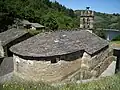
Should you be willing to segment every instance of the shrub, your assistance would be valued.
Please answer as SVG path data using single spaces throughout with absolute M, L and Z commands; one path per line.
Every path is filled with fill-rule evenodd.
M 120 35 L 112 39 L 112 41 L 120 41 Z

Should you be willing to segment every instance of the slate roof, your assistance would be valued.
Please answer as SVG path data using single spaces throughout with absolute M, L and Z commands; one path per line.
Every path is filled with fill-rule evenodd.
M 99 37 L 94 34 L 91 33 L 87 31 L 82 30 L 80 31 L 62 31 L 54 32 L 50 32 L 46 34 L 39 34 L 24 41 L 11 47 L 10 49 L 13 53 L 24 56 L 39 57 L 44 57 L 57 55 L 61 55 L 70 53 L 82 50 L 85 50 L 87 53 L 92 54 L 98 51 L 99 50 L 100 50 L 108 45 L 108 42 Z
M 21 22 L 25 25 L 27 24 L 31 25 L 31 24 L 28 20 L 24 20 Z
M 44 27 L 44 26 L 38 23 L 31 23 L 32 25 L 33 26 L 37 28 L 41 28 Z
M 38 23 L 32 23 L 27 20 L 23 20 L 22 23 L 22 24 L 27 25 L 31 25 L 37 28 L 39 28 L 44 27 L 44 26 Z
M 13 58 L 11 57 L 6 57 L 6 59 L 5 57 L 0 65 L 0 76 L 3 76 L 14 71 L 14 69 Z
M 13 29 L 8 30 L 4 32 L 0 33 L 0 39 L 2 46 L 4 46 L 14 40 L 18 38 L 19 38 L 27 33 L 27 32 L 21 29 L 17 29 L 13 28 Z

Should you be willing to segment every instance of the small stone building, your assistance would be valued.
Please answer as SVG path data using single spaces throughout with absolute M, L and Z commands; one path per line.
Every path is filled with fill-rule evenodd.
M 12 56 L 12 54 L 9 49 L 9 48 L 17 43 L 18 43 L 30 37 L 30 35 L 28 34 L 29 33 L 21 29 L 13 29 L 15 28 L 8 30 L 4 32 L 0 33 L 0 57 L 3 57 Z
M 45 29 L 45 26 L 42 25 L 38 23 L 31 23 L 32 28 L 30 29 L 36 30 L 40 30 Z
M 80 30 L 82 31 L 63 31 L 51 32 L 43 34 L 39 34 L 24 41 L 11 47 L 10 49 L 13 54 L 14 68 L 14 72 L 19 76 L 25 79 L 29 80 L 33 80 L 37 81 L 41 80 L 47 82 L 58 82 L 63 81 L 63 82 L 72 80 L 73 81 L 75 80 L 86 79 L 99 76 L 108 66 L 111 62 L 113 60 L 112 55 L 109 50 L 109 45 L 107 41 L 88 31 Z
M 83 29 L 93 29 L 94 15 L 94 11 L 89 10 L 89 7 L 86 7 L 86 10 L 81 11 L 80 20 L 80 28 Z
M 29 21 L 25 20 L 21 21 L 21 27 L 22 25 L 24 29 L 30 29 L 31 27 L 31 23 Z
M 38 23 L 32 23 L 26 20 L 24 20 L 20 23 L 22 23 L 24 28 L 27 29 L 37 30 L 41 30 L 45 29 L 45 26 L 42 25 Z

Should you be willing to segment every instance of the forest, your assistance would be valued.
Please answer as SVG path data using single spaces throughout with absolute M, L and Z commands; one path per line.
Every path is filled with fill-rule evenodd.
M 9 26 L 13 25 L 15 23 L 16 19 L 25 19 L 30 21 L 31 22 L 35 22 L 39 23 L 52 30 L 65 29 L 79 28 L 80 18 L 80 11 L 82 10 L 75 10 L 75 11 L 71 9 L 67 8 L 64 6 L 60 4 L 56 1 L 52 2 L 48 0 L 0 0 L 0 22 L 1 29 L 0 27 L 0 32 L 7 30 Z M 108 14 L 99 12 L 95 12 L 95 18 L 94 29 L 101 28 L 105 28 L 120 29 L 120 14 L 116 13 L 112 14 Z

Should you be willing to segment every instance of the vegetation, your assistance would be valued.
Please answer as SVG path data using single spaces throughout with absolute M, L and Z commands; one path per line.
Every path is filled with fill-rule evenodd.
M 102 29 L 99 28 L 95 28 L 97 29 L 93 29 L 93 33 L 94 33 L 100 37 L 105 39 L 106 38 L 105 35 L 105 31 L 101 28 Z
M 54 87 L 47 84 L 41 83 L 35 83 L 31 82 L 27 83 L 16 83 L 18 82 L 10 83 L 6 83 L 2 85 L 1 83 L 0 88 L 0 90 L 120 90 L 120 84 L 119 86 L 120 82 L 120 74 L 116 74 L 118 75 L 115 75 L 111 77 L 106 77 L 99 80 L 94 81 L 86 83 L 80 84 L 73 83 L 69 84 L 66 84 L 62 86 L 58 86 Z
M 25 19 L 29 20 L 31 22 L 37 22 L 42 24 L 50 29 L 54 30 L 58 29 L 67 28 L 71 28 L 78 27 L 76 18 L 73 10 L 71 9 L 69 9 L 64 6 L 60 4 L 56 1 L 55 2 L 51 2 L 48 0 L 33 0 L 35 1 L 31 0 L 1 0 L 0 2 L 1 6 L 0 8 L 0 12 L 4 13 L 8 13 L 10 16 L 14 18 Z
M 6 83 L 2 85 L 0 85 L 0 90 L 56 90 L 55 87 L 51 86 L 47 84 L 41 83 L 34 83 L 30 82 L 24 83 L 20 82 L 22 83 L 15 82 L 13 83 Z
M 111 43 L 119 44 L 120 46 L 120 41 L 111 41 Z
M 0 26 L 0 32 L 4 32 L 3 31 L 8 29 L 9 26 L 13 24 L 13 21 L 14 19 L 10 14 L 6 13 L 0 13 L 0 23 L 1 21 Z
M 119 36 L 115 37 L 112 41 L 120 41 L 120 34 Z
M 94 24 L 95 28 L 99 28 L 112 29 L 120 29 L 120 14 L 107 14 L 98 12 L 96 13 L 95 14 L 95 24 L 94 22 L 95 26 Z
M 72 9 L 69 9 L 62 5 L 57 2 L 58 1 L 52 2 L 48 0 L 16 0 L 0 0 L 0 22 L 3 22 L 1 23 L 0 24 L 1 28 L 0 30 L 1 32 L 5 30 L 7 30 L 8 27 L 14 23 L 16 18 L 22 19 L 26 19 L 30 21 L 31 22 L 37 22 L 42 24 L 52 30 L 62 29 L 66 29 L 77 28 L 79 27 L 80 10 L 73 11 Z M 98 28 L 109 28 L 120 29 L 120 14 L 108 14 L 97 12 L 95 12 L 95 30 Z
M 115 47 L 120 47 L 120 41 L 111 41 L 110 44 L 110 46 Z

